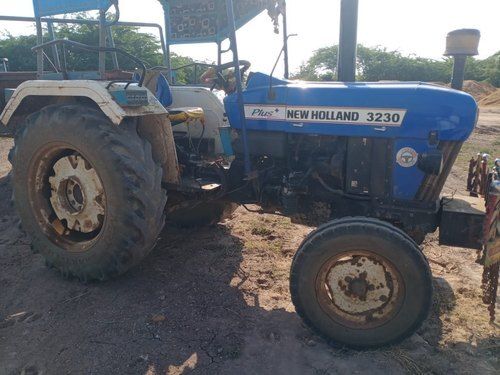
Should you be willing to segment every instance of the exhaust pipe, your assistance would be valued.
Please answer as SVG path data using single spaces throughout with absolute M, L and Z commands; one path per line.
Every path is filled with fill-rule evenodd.
M 463 90 L 463 85 L 465 73 L 466 60 L 468 56 L 474 56 L 478 55 L 478 49 L 480 38 L 480 31 L 476 29 L 460 29 L 449 32 L 446 39 L 446 50 L 443 56 L 448 56 L 453 57 L 454 61 L 452 78 L 451 83 L 451 88 L 458 90 Z

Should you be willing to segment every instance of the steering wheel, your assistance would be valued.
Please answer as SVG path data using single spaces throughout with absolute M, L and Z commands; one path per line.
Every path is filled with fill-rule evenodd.
M 202 82 L 207 83 L 212 83 L 211 91 L 217 88 L 223 90 L 228 94 L 233 93 L 236 89 L 236 82 L 235 75 L 234 62 L 230 62 L 216 66 L 218 67 L 210 67 L 201 77 Z M 245 60 L 240 60 L 239 62 L 241 78 L 242 80 L 245 74 L 251 66 L 251 63 Z

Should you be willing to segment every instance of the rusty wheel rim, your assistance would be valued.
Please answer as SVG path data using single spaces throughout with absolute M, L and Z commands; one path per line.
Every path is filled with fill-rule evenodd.
M 61 158 L 56 161 L 52 169 L 54 175 L 49 177 L 49 182 L 52 190 L 50 200 L 53 209 L 58 219 L 65 224 L 68 229 L 84 233 L 90 233 L 98 229 L 102 225 L 101 220 L 104 216 L 104 191 L 101 180 L 95 170 L 82 156 L 76 155 L 70 155 Z
M 404 301 L 405 289 L 401 275 L 394 265 L 385 258 L 373 252 L 361 250 L 354 250 L 344 252 L 326 261 L 322 266 L 316 280 L 316 294 L 322 310 L 333 320 L 347 327 L 357 329 L 367 329 L 381 326 L 393 318 L 400 309 Z
M 79 253 L 88 251 L 99 237 L 106 222 L 106 196 L 103 183 L 97 171 L 83 154 L 74 147 L 66 144 L 52 143 L 41 148 L 31 160 L 28 170 L 28 192 L 31 208 L 41 230 L 50 241 L 67 251 L 73 253 Z

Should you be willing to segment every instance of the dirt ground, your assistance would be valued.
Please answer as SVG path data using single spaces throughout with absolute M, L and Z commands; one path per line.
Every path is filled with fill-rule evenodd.
M 240 208 L 232 220 L 211 229 L 181 230 L 165 229 L 157 247 L 140 266 L 117 280 L 98 284 L 84 284 L 63 279 L 55 272 L 46 268 L 42 257 L 31 253 L 28 240 L 18 228 L 16 215 L 10 206 L 9 165 L 5 158 L 12 142 L 0 139 L 0 374 L 178 374 L 190 372 L 201 374 L 325 374 L 348 373 L 393 374 L 407 373 L 494 374 L 500 371 L 500 328 L 489 323 L 486 309 L 481 302 L 481 267 L 474 263 L 476 251 L 438 246 L 435 234 L 425 241 L 424 248 L 433 270 L 435 291 L 432 313 L 419 332 L 396 347 L 361 352 L 331 347 L 304 326 L 294 312 L 288 289 L 288 273 L 292 257 L 301 240 L 312 229 L 290 223 L 289 219 L 252 213 Z M 449 193 L 464 187 L 467 161 L 478 149 L 500 157 L 500 109 L 483 111 L 478 128 L 466 146 L 446 185 Z

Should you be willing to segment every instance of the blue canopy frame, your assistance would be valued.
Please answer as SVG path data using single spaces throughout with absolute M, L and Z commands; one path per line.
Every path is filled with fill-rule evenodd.
M 113 3 L 111 0 L 33 0 L 34 12 L 36 18 L 63 14 L 80 12 L 94 10 L 106 10 L 110 8 Z
M 221 65 L 222 53 L 227 51 L 222 51 L 221 45 L 224 40 L 229 39 L 230 43 L 228 51 L 232 51 L 234 72 L 236 83 L 236 92 L 241 124 L 245 171 L 248 179 L 251 179 L 251 168 L 244 109 L 242 79 L 241 75 L 236 36 L 236 31 L 265 10 L 275 11 L 279 8 L 278 14 L 283 14 L 285 62 L 285 75 L 288 76 L 288 58 L 286 22 L 286 9 L 285 0 L 159 0 L 163 7 L 165 20 L 167 53 L 170 59 L 170 46 L 175 44 L 216 43 L 218 47 L 218 65 Z M 170 61 L 168 65 L 168 78 L 171 82 Z
M 36 22 L 37 40 L 38 45 L 43 45 L 42 17 L 86 11 L 95 10 L 99 10 L 99 23 L 100 27 L 99 40 L 99 47 L 106 47 L 106 12 L 113 4 L 117 13 L 116 22 L 119 16 L 118 4 L 118 0 L 33 0 L 33 4 Z M 37 49 L 37 69 L 38 77 L 42 79 L 44 72 L 44 60 L 43 49 Z M 99 72 L 101 79 L 105 77 L 105 51 L 99 51 Z M 49 31 L 51 34 L 51 25 L 49 25 Z

